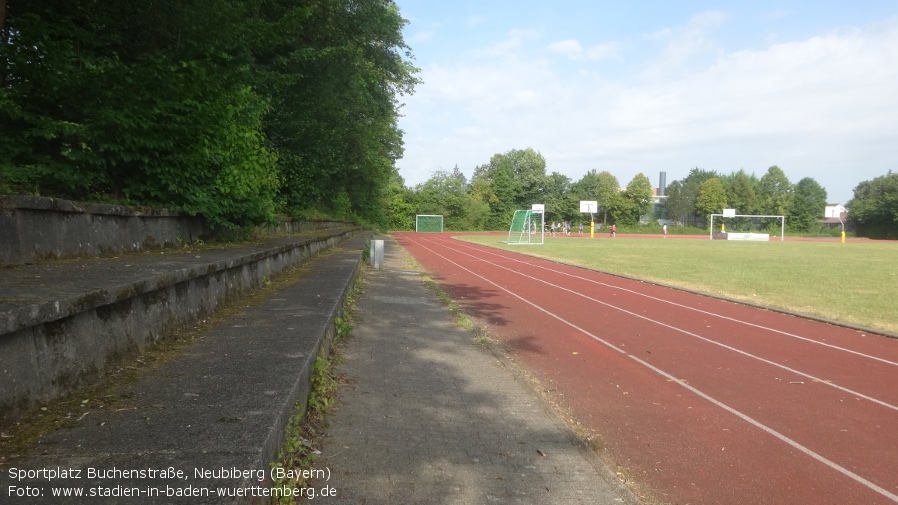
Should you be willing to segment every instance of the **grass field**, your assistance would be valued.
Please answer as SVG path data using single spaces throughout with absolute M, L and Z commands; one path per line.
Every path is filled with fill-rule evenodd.
M 837 241 L 823 242 L 756 242 L 645 238 L 610 238 L 546 237 L 545 245 L 509 246 L 498 242 L 505 237 L 482 235 L 472 235 L 457 238 L 485 245 L 556 260 L 605 272 L 620 274 L 816 316 L 855 324 L 898 334 L 898 242 L 859 241 L 843 244 Z

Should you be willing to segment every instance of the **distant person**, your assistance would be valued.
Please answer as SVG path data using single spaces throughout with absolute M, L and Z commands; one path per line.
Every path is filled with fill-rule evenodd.
M 663 235 L 666 240 L 667 232 L 667 224 L 664 224 L 663 227 Z
M 611 238 L 614 238 L 616 235 L 616 225 L 614 224 L 612 224 L 610 228 L 610 234 Z
M 583 225 L 582 221 L 579 225 L 579 234 L 582 238 L 583 232 Z

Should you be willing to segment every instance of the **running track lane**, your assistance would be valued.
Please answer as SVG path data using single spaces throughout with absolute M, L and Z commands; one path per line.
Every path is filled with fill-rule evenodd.
M 820 503 L 849 504 L 898 503 L 898 341 L 803 319 L 453 240 L 446 235 L 396 234 L 397 239 L 464 311 L 492 330 L 505 346 L 561 398 L 582 425 L 600 436 L 612 457 L 634 480 L 646 484 L 663 503 L 723 504 Z

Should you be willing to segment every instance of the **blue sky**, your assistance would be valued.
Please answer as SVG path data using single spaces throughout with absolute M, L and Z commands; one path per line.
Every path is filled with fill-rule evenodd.
M 668 182 L 684 178 L 693 167 L 728 173 L 742 169 L 761 177 L 772 164 L 780 166 L 793 183 L 811 176 L 827 190 L 829 202 L 847 203 L 858 183 L 898 170 L 898 1 L 621 2 L 557 0 L 553 1 L 457 1 L 395 0 L 408 24 L 403 32 L 423 81 L 412 95 L 401 97 L 406 155 L 396 163 L 408 187 L 423 183 L 436 171 L 459 167 L 469 179 L 476 166 L 487 163 L 493 154 L 531 147 L 547 159 L 547 173 L 559 172 L 577 181 L 590 169 L 611 171 L 624 186 L 639 172 L 657 184 L 659 171 L 666 171 Z

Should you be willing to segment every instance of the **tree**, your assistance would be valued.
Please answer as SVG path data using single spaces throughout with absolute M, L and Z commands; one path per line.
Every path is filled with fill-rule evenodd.
M 757 196 L 754 188 L 755 184 L 749 176 L 743 170 L 739 170 L 732 178 L 730 189 L 727 194 L 727 201 L 730 208 L 734 208 L 738 214 L 756 214 L 757 204 Z
M 451 176 L 456 182 L 456 183 L 463 193 L 468 191 L 468 184 L 466 176 L 462 173 L 457 164 L 456 164 L 453 169 Z
M 157 205 L 206 216 L 213 225 L 232 226 L 260 223 L 271 219 L 276 209 L 294 216 L 312 208 L 354 215 L 372 223 L 386 224 L 390 181 L 402 149 L 397 96 L 411 92 L 418 81 L 402 36 L 404 23 L 394 2 L 381 0 L 333 0 L 238 2 L 223 0 L 70 0 L 30 0 L 9 3 L 0 46 L 0 60 L 5 70 L 0 76 L 0 191 L 26 191 L 71 198 Z
M 617 190 L 612 197 L 606 197 L 608 211 L 616 224 L 633 225 L 639 223 L 640 217 L 645 214 L 651 209 L 653 192 L 651 181 L 644 174 L 639 173 L 631 180 L 623 191 Z
M 415 196 L 411 190 L 405 186 L 404 180 L 398 173 L 394 171 L 388 190 L 389 200 L 388 205 L 389 229 L 402 230 L 414 229 L 416 209 L 414 201 Z
M 571 215 L 569 196 L 571 195 L 571 184 L 570 177 L 554 172 L 547 177 L 546 191 L 543 202 L 536 202 L 546 204 L 546 214 L 544 218 L 546 222 L 569 219 Z
M 417 186 L 414 191 L 416 204 L 415 209 L 417 214 L 438 214 L 444 216 L 444 228 L 451 230 L 477 230 L 482 229 L 489 207 L 468 192 L 465 178 L 457 166 L 452 173 L 440 170 L 434 173 L 429 180 Z
M 475 168 L 474 175 L 475 184 L 478 188 L 478 193 L 483 197 L 490 208 L 490 214 L 487 220 L 487 228 L 493 230 L 501 230 L 507 226 L 514 213 L 518 208 L 521 195 L 521 188 L 515 176 L 513 158 L 505 154 L 495 154 L 491 158 L 489 163 Z
M 775 165 L 770 167 L 765 175 L 760 178 L 759 186 L 760 212 L 765 214 L 774 215 L 788 215 L 791 206 L 794 190 L 793 186 L 782 170 Z
M 458 224 L 460 230 L 470 230 L 474 231 L 485 230 L 490 211 L 489 206 L 472 193 L 465 194 L 465 200 L 464 205 L 465 211 L 463 215 L 463 219 Z
M 652 184 L 648 177 L 639 172 L 628 184 L 622 195 L 623 199 L 628 201 L 629 212 L 622 221 L 619 219 L 622 224 L 635 224 L 639 222 L 640 217 L 648 213 L 652 208 L 653 189 Z
M 676 181 L 668 185 L 666 192 L 667 197 L 664 205 L 665 205 L 669 219 L 681 222 L 687 223 L 692 221 L 693 216 L 700 214 L 695 208 L 695 203 L 697 198 L 702 184 L 709 179 L 717 177 L 716 172 L 701 169 L 697 167 L 690 170 L 689 174 L 680 181 Z
M 438 170 L 432 174 L 428 180 L 414 187 L 417 214 L 443 214 L 445 221 L 453 221 L 453 215 L 458 215 L 459 198 L 462 193 L 457 180 L 452 178 L 450 174 L 444 170 Z M 448 224 L 444 221 L 444 225 L 448 228 Z
M 695 181 L 697 189 L 703 183 L 712 178 L 720 178 L 716 171 L 710 170 L 706 170 L 696 167 L 691 169 L 688 175 L 683 180 L 684 184 Z
M 726 193 L 722 183 L 716 176 L 701 184 L 698 196 L 695 203 L 696 213 L 708 219 L 711 214 L 720 213 L 727 206 Z
M 513 168 L 516 182 L 520 190 L 516 207 L 520 209 L 529 209 L 533 203 L 541 203 L 547 190 L 546 160 L 540 153 L 529 147 L 523 150 L 512 150 L 505 154 Z
M 692 222 L 694 217 L 697 213 L 695 205 L 701 185 L 697 179 L 687 179 L 680 181 L 675 181 L 667 186 L 667 198 L 665 204 L 668 214 L 668 218 L 679 222 L 688 223 Z
M 512 150 L 505 153 L 498 153 L 492 156 L 489 163 L 475 168 L 473 179 L 477 192 L 490 205 L 490 215 L 487 226 L 491 229 L 502 229 L 507 226 L 515 210 L 531 208 L 532 203 L 545 202 L 548 180 L 545 174 L 546 162 L 542 155 L 530 148 L 522 150 Z
M 477 229 L 481 229 L 486 230 L 490 229 L 489 225 L 492 212 L 492 204 L 498 200 L 492 189 L 492 182 L 485 178 L 476 175 L 472 179 L 470 186 L 470 196 L 472 200 L 478 203 L 481 208 L 485 209 L 482 217 Z
M 382 188 L 388 185 L 394 163 L 402 154 L 402 132 L 398 129 L 399 107 L 396 96 L 411 93 L 418 81 L 413 75 L 418 71 L 407 61 L 410 55 L 401 33 L 405 23 L 394 3 L 381 0 L 314 0 L 299 3 L 288 0 L 268 0 L 258 6 L 267 29 L 260 41 L 256 70 L 263 78 L 259 85 L 271 99 L 272 111 L 266 119 L 266 133 L 280 154 L 279 172 L 283 181 L 280 198 L 289 213 L 298 214 L 307 209 L 326 208 L 342 190 L 349 196 L 353 213 L 371 222 L 383 222 Z
M 694 212 L 694 207 L 695 201 L 688 190 L 684 187 L 684 183 L 680 181 L 672 181 L 666 188 L 666 197 L 664 204 L 667 219 L 680 223 L 686 221 L 688 215 Z
M 591 169 L 583 177 L 572 186 L 572 191 L 575 191 L 579 200 L 594 200 L 598 202 L 598 208 L 594 211 L 597 216 L 600 216 L 603 223 L 607 223 L 609 210 L 616 207 L 616 203 L 620 193 L 620 186 L 617 178 L 608 171 L 597 172 L 595 169 Z
M 815 231 L 819 226 L 819 220 L 824 217 L 827 200 L 826 190 L 812 178 L 803 178 L 794 186 L 794 194 L 787 224 L 790 229 L 799 232 L 806 232 Z
M 883 239 L 898 239 L 898 174 L 889 171 L 886 175 L 862 182 L 854 189 L 854 196 L 846 205 L 849 212 L 849 219 L 855 223 L 859 234 L 872 238 Z
M 0 43 L 0 58 L 12 72 L 4 72 L 0 110 L 0 177 L 12 187 L 72 198 L 111 199 L 125 202 L 171 206 L 191 214 L 203 214 L 215 225 L 256 223 L 273 218 L 274 196 L 279 183 L 276 171 L 277 154 L 268 147 L 261 127 L 269 106 L 265 98 L 253 90 L 252 56 L 253 32 L 246 4 L 218 0 L 183 2 L 171 0 L 140 6 L 116 0 L 99 5 L 86 0 L 66 2 L 36 0 L 11 4 L 7 20 L 10 37 Z

